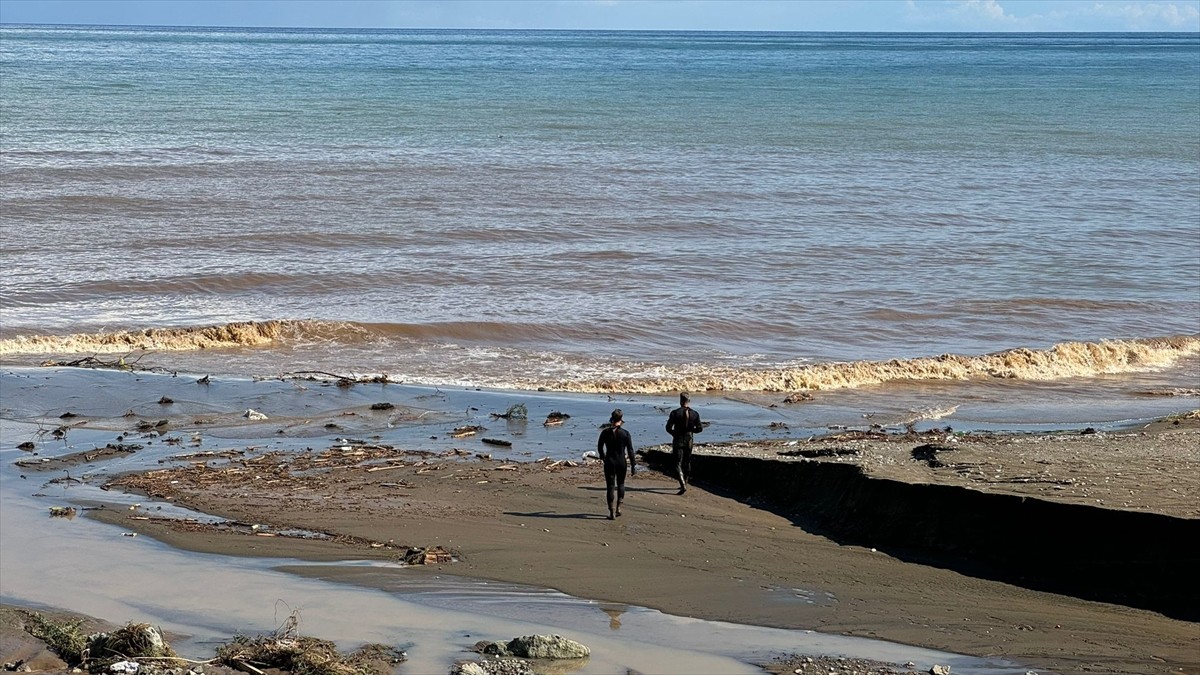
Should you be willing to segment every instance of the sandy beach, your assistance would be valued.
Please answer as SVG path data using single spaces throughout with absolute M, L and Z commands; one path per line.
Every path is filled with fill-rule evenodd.
M 630 479 L 622 517 L 607 521 L 602 471 L 580 451 L 594 444 L 596 411 L 612 406 L 608 400 L 527 398 L 533 420 L 553 406 L 577 412 L 562 427 L 516 426 L 492 419 L 491 431 L 456 439 L 450 431 L 513 400 L 513 392 L 441 391 L 381 384 L 342 386 L 318 382 L 223 380 L 71 369 L 20 369 L 6 373 L 6 497 L 25 509 L 72 504 L 85 516 L 167 544 L 177 551 L 295 561 L 402 560 L 413 548 L 452 554 L 405 570 L 409 578 L 435 581 L 445 575 L 548 588 L 602 603 L 619 627 L 624 607 L 644 607 L 683 617 L 859 637 L 990 659 L 1037 672 L 1200 673 L 1200 641 L 1194 614 L 1194 538 L 1200 477 L 1200 423 L 1194 412 L 1131 428 L 1032 433 L 951 432 L 929 421 L 913 431 L 862 427 L 810 438 L 763 430 L 769 438 L 746 439 L 733 416 L 753 415 L 710 402 L 716 423 L 697 450 L 695 487 L 682 497 L 663 468 L 663 446 L 639 445 L 639 473 Z M 369 566 L 292 566 L 287 573 L 359 587 L 383 587 L 386 581 Z M 622 402 L 649 426 L 658 426 L 655 400 Z M 234 411 L 268 409 L 271 419 L 258 422 Z M 483 437 L 511 438 L 512 447 L 483 443 Z M 1023 521 L 1029 508 L 1042 526 Z M 106 614 L 111 623 L 136 618 Z
M 869 548 L 841 545 L 798 528 L 786 518 L 700 487 L 680 498 L 670 477 L 644 470 L 631 480 L 623 517 L 611 523 L 603 518 L 603 482 L 598 466 L 434 456 L 382 448 L 330 449 L 304 457 L 271 456 L 221 463 L 198 460 L 192 465 L 119 478 L 110 484 L 246 523 L 312 530 L 337 535 L 337 541 L 322 542 L 274 537 L 168 521 L 137 520 L 114 508 L 92 513 L 192 551 L 323 559 L 378 556 L 394 558 L 402 546 L 442 546 L 454 552 L 460 562 L 433 566 L 438 571 L 555 588 L 579 596 L 654 607 L 673 613 L 734 622 L 845 633 L 984 656 L 1002 656 L 1035 669 L 1056 672 L 1197 672 L 1200 640 L 1194 623 L 1167 618 L 1158 613 L 1037 591 L 900 560 Z M 962 450 L 986 479 L 951 478 L 905 457 L 914 443 L 895 438 L 871 441 L 858 458 L 870 473 L 904 481 L 954 483 L 973 490 L 1032 494 L 1051 499 L 1120 502 L 1122 507 L 1194 517 L 1200 432 L 1191 421 L 1183 428 L 1115 435 L 968 439 Z M 1044 483 L 994 481 L 1003 467 L 1030 461 L 1070 474 L 1068 490 L 1053 490 Z M 704 453 L 776 454 L 780 442 L 703 448 Z M 831 444 L 813 440 L 784 448 L 818 450 Z M 1195 584 L 1187 578 L 1174 580 L 1182 588 Z

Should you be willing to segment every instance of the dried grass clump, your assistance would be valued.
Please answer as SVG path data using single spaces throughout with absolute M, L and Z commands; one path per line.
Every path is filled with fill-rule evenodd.
M 173 661 L 176 657 L 175 652 L 163 638 L 160 629 L 145 623 L 131 623 L 110 633 L 98 633 L 85 636 L 81 629 L 84 619 L 77 619 L 57 621 L 32 611 L 23 611 L 26 618 L 25 630 L 35 637 L 45 642 L 50 649 L 72 667 L 84 667 L 93 672 L 103 671 L 113 663 L 125 660 Z
M 92 671 L 105 669 L 109 664 L 125 660 L 151 659 L 156 660 L 170 660 L 177 656 L 175 652 L 164 639 L 159 629 L 147 623 L 131 623 L 110 633 L 99 633 L 88 637 L 89 667 Z
M 305 636 L 260 635 L 256 637 L 236 636 L 233 641 L 218 648 L 216 655 L 221 662 L 236 668 L 240 662 L 249 664 L 258 668 L 277 668 L 298 675 L 357 675 L 358 670 L 342 662 L 342 656 L 332 642 Z
M 248 665 L 258 669 L 275 668 L 297 675 L 372 675 L 390 672 L 389 664 L 403 660 L 403 653 L 383 645 L 367 645 L 349 655 L 342 655 L 332 642 L 313 637 L 297 635 L 298 618 L 294 612 L 274 634 L 254 637 L 237 636 L 229 643 L 218 648 L 216 654 L 217 660 L 232 667 L 244 670 L 243 665 Z
M 45 642 L 49 648 L 69 665 L 76 666 L 83 662 L 88 645 L 87 638 L 81 630 L 83 619 L 60 621 L 51 620 L 34 611 L 22 611 L 26 619 L 24 629 L 34 637 Z

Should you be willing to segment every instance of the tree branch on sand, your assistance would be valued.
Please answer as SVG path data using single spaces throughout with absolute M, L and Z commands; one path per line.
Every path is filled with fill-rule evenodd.
M 527 419 L 528 415 L 527 407 L 522 403 L 517 403 L 509 406 L 505 413 L 489 413 L 492 417 L 497 419 L 518 420 L 523 420 Z
M 312 381 L 318 381 L 318 376 L 333 379 L 338 387 L 349 387 L 355 384 L 388 384 L 397 383 L 385 373 L 369 376 L 360 376 L 342 375 L 325 371 L 314 370 L 284 372 L 280 379 L 302 379 Z
M 41 367 L 71 367 L 101 369 L 111 369 L 129 371 L 152 372 L 167 373 L 176 376 L 176 372 L 157 366 L 140 366 L 139 361 L 152 352 L 142 352 L 132 359 L 128 358 L 135 352 L 130 351 L 114 360 L 106 360 L 101 358 L 96 354 L 69 361 L 48 360 L 41 363 Z

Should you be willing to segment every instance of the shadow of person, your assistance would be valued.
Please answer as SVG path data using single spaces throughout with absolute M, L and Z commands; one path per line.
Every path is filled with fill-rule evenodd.
M 626 484 L 625 488 L 626 492 L 636 492 L 666 494 L 676 494 L 678 487 L 634 487 Z M 578 486 L 578 489 L 592 491 L 605 492 L 607 488 L 603 486 Z
M 608 519 L 604 515 L 589 513 L 555 513 L 546 511 L 534 512 L 515 512 L 507 511 L 503 514 L 513 516 L 539 518 L 562 519 Z

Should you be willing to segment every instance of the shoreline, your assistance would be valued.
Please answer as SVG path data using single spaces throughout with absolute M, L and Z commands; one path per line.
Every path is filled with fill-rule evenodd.
M 603 603 L 654 608 L 670 615 L 867 638 L 1015 663 L 1056 672 L 1200 673 L 1196 624 L 1149 611 L 1037 590 L 883 547 L 838 539 L 795 518 L 775 500 L 710 476 L 680 498 L 672 478 L 646 469 L 630 480 L 623 518 L 604 520 L 603 481 L 598 465 L 578 459 L 596 437 L 591 420 L 612 401 L 529 395 L 531 416 L 567 401 L 574 417 L 561 427 L 496 425 L 492 433 L 516 441 L 514 448 L 500 448 L 444 436 L 452 426 L 513 402 L 512 392 L 446 391 L 432 402 L 426 389 L 214 380 L 202 386 L 187 378 L 52 370 L 27 372 L 8 382 L 28 413 L 6 415 L 7 440 L 38 431 L 34 454 L 6 449 L 5 480 L 28 478 L 20 489 L 61 485 L 57 502 L 23 500 L 32 508 L 59 503 L 107 507 L 83 513 L 183 551 L 303 561 L 395 560 L 407 546 L 448 548 L 459 562 L 404 569 L 406 579 L 451 575 L 553 589 Z M 935 486 L 1025 500 L 1030 497 L 1111 512 L 1158 513 L 1196 523 L 1191 496 L 1200 492 L 1200 421 L 1185 415 L 1136 429 L 1042 433 L 952 432 L 932 426 L 916 432 L 848 431 L 808 439 L 785 427 L 774 437 L 741 439 L 739 430 L 770 419 L 716 400 L 707 409 L 716 423 L 697 450 L 699 461 L 785 462 L 808 466 L 854 465 L 871 480 Z M 292 566 L 286 572 L 364 588 L 386 588 L 389 578 L 372 566 Z M 914 459 L 912 449 L 928 444 L 954 445 L 938 454 L 944 466 Z M 233 411 L 252 406 L 270 410 L 271 421 L 251 423 Z M 232 528 L 185 521 L 189 512 L 237 521 Z M 158 506 L 132 509 L 117 491 L 147 495 Z M 384 397 L 397 405 L 382 413 L 369 408 Z M 653 402 L 643 401 L 642 423 L 651 424 Z M 292 536 L 291 529 L 324 534 L 325 540 Z M 64 439 L 50 440 L 54 424 L 64 424 Z M 1035 559 L 1044 553 L 1011 543 Z M 1167 579 L 1185 589 L 1191 579 Z M 82 416 L 60 420 L 72 408 Z M 642 462 L 656 450 L 643 446 Z

